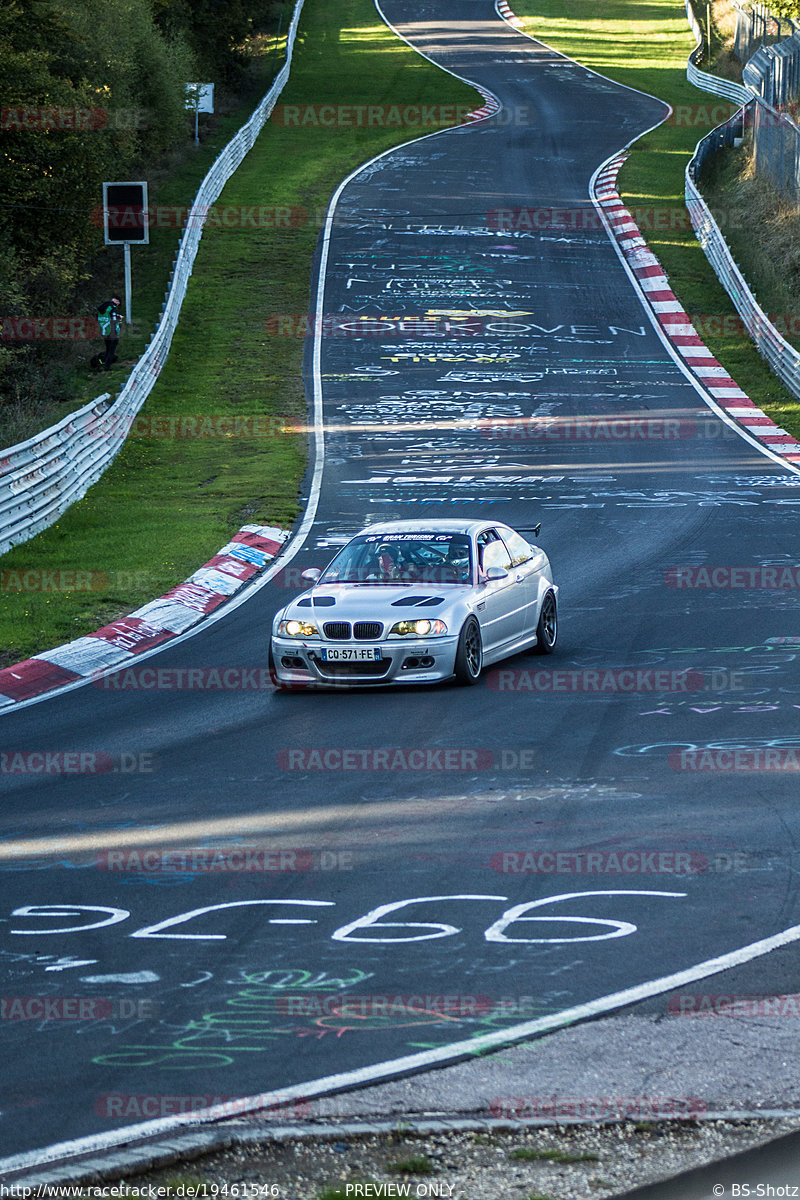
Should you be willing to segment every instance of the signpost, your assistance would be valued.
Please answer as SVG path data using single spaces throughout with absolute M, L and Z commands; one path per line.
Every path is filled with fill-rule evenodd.
M 712 35 L 711 12 L 711 0 L 707 0 L 707 64 L 710 65 L 711 59 L 711 45 Z
M 148 195 L 146 181 L 103 182 L 103 205 L 104 241 L 106 245 L 122 244 L 124 251 L 125 298 L 125 318 L 127 326 L 131 324 L 131 271 L 130 244 L 149 244 Z

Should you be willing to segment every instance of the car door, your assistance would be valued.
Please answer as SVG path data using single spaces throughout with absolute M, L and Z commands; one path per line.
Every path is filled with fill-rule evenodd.
M 476 539 L 479 589 L 480 593 L 475 609 L 480 623 L 485 654 L 521 639 L 522 634 L 525 611 L 525 590 L 523 584 L 524 575 L 518 580 L 512 566 L 510 554 L 497 529 L 488 529 L 481 532 Z M 486 573 L 490 567 L 500 567 L 509 573 L 503 579 L 487 580 Z
M 541 574 L 546 561 L 546 555 L 538 547 L 530 545 L 522 536 L 506 526 L 499 526 L 498 530 L 504 540 L 510 556 L 512 574 L 524 593 L 524 609 L 521 626 L 521 634 L 531 633 L 531 638 L 537 629 L 540 585 Z

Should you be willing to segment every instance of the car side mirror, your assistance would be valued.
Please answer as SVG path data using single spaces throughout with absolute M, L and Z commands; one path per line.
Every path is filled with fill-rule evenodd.
M 317 568 L 309 568 L 301 573 L 301 578 L 314 583 L 318 582 L 322 574 L 321 570 Z
M 500 566 L 490 566 L 485 573 L 485 577 L 487 581 L 500 580 L 508 577 L 508 571 Z

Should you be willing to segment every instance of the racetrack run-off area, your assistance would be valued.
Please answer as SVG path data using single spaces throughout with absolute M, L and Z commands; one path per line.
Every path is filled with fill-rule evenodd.
M 137 665 L 4 717 L 3 922 L 4 1170 L 36 1165 L 71 1148 L 107 1145 L 178 1124 L 193 1110 L 235 1111 L 241 1096 L 312 1098 L 321 1091 L 436 1063 L 674 987 L 714 993 L 711 959 L 729 965 L 794 937 L 798 916 L 792 858 L 797 764 L 796 574 L 800 480 L 719 421 L 655 332 L 588 197 L 591 177 L 605 160 L 667 113 L 661 101 L 610 83 L 502 23 L 487 0 L 386 0 L 384 17 L 422 53 L 498 98 L 503 109 L 482 121 L 422 138 L 367 163 L 336 195 L 320 245 L 313 296 L 319 320 L 306 348 L 306 388 L 316 427 L 306 516 L 283 568 L 228 615 Z M 560 644 L 551 659 L 522 655 L 487 671 L 477 687 L 277 694 L 261 681 L 272 614 L 359 528 L 382 519 L 486 516 L 540 533 L 560 589 Z M 553 210 L 575 214 L 568 229 L 541 218 Z M 763 991 L 777 990 L 763 957 Z

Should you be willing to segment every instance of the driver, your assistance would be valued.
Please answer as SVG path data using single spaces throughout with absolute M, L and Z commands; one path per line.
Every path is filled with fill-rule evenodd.
M 465 582 L 468 578 L 468 554 L 466 546 L 452 539 L 448 546 L 443 565 L 444 573 L 444 581 Z
M 378 548 L 378 556 L 379 574 L 382 579 L 393 579 L 398 578 L 400 573 L 399 566 L 397 549 L 391 545 L 383 544 Z

